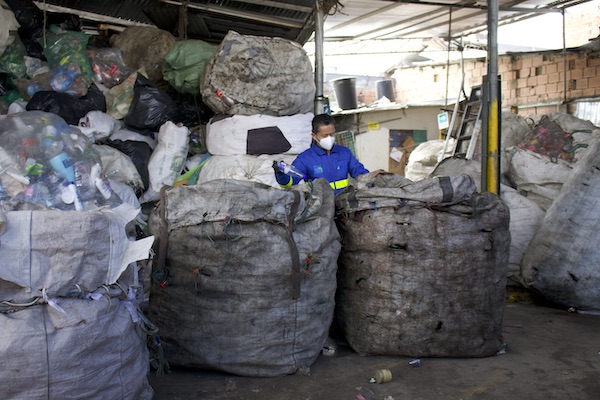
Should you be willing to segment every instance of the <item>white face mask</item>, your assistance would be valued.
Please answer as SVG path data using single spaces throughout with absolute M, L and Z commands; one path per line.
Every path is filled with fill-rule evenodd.
M 319 144 L 323 149 L 328 151 L 332 149 L 333 145 L 334 145 L 335 139 L 333 136 L 327 136 L 326 138 L 320 139 Z

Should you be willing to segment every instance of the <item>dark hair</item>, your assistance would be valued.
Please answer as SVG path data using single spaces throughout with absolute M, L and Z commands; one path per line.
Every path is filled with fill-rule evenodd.
M 322 126 L 333 125 L 335 126 L 335 121 L 333 117 L 331 115 L 327 114 L 319 114 L 314 117 L 312 121 L 312 133 L 317 134 L 320 127 Z

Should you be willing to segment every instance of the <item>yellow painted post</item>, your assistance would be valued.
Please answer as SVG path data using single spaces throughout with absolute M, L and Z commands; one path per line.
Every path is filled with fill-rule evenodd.
M 495 194 L 499 194 L 498 190 L 499 186 L 498 178 L 500 174 L 498 167 L 498 162 L 499 152 L 498 145 L 500 132 L 498 132 L 498 102 L 496 98 L 495 101 L 490 102 L 489 106 L 488 131 L 487 149 L 486 150 L 487 156 L 486 163 L 487 161 L 486 176 L 486 186 L 485 190 Z M 497 83 L 494 79 L 491 85 L 497 85 Z

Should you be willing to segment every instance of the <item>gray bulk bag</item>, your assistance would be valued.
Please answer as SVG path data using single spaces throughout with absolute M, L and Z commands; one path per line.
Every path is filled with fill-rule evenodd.
M 202 99 L 215 113 L 222 114 L 248 115 L 263 114 L 277 116 L 286 116 L 313 112 L 315 87 L 312 65 L 305 51 L 300 44 L 283 38 L 243 35 L 230 30 L 222 41 L 218 51 L 205 66 L 200 83 Z
M 598 245 L 600 238 L 600 214 L 598 210 L 598 198 L 600 198 L 600 141 L 597 137 L 589 146 L 583 158 L 576 163 L 570 179 L 564 184 L 559 195 L 548 210 L 537 232 L 529 244 L 522 261 L 522 274 L 528 285 L 546 298 L 560 305 L 587 310 L 600 310 L 600 271 L 598 267 L 600 260 L 600 253 Z
M 64 297 L 73 290 L 93 291 L 102 286 L 115 284 L 130 264 L 137 261 L 147 259 L 154 237 L 148 237 L 135 241 L 129 240 L 126 230 L 127 223 L 135 219 L 140 210 L 124 203 L 112 209 L 105 208 L 94 210 L 77 212 L 53 210 L 24 211 L 11 211 L 4 214 L 7 226 L 1 236 L 0 255 L 0 300 L 8 300 L 21 303 L 30 301 L 35 297 L 43 294 L 53 297 Z
M 71 298 L 55 299 L 55 308 L 45 303 L 22 308 L 10 313 L 0 313 L 0 331 L 3 345 L 0 354 L 8 367 L 0 369 L 0 390 L 3 400 L 72 400 L 83 399 L 116 400 L 151 400 L 154 393 L 148 382 L 147 377 L 149 367 L 145 333 L 133 322 L 131 313 L 119 298 L 106 295 L 106 290 L 96 292 L 98 300 Z
M 336 318 L 351 347 L 360 354 L 393 355 L 427 357 L 476 357 L 494 355 L 501 347 L 500 341 L 510 240 L 509 225 L 509 210 L 499 197 L 490 193 L 477 193 L 473 179 L 467 175 L 435 178 L 414 182 L 398 175 L 374 173 L 359 177 L 357 187 L 336 196 L 337 219 L 343 245 L 338 265 L 338 291 L 336 299 Z
M 325 180 L 320 179 L 306 185 L 296 186 L 291 190 L 274 189 L 260 183 L 231 180 L 215 180 L 193 186 L 173 187 L 162 191 L 160 224 L 153 215 L 150 231 L 160 231 L 158 265 L 164 260 L 164 269 L 156 266 L 148 311 L 150 319 L 159 327 L 165 355 L 170 365 L 175 365 L 219 370 L 239 375 L 260 377 L 290 374 L 313 364 L 322 349 L 333 317 L 337 262 L 340 248 L 339 234 L 333 220 L 334 212 L 333 192 Z

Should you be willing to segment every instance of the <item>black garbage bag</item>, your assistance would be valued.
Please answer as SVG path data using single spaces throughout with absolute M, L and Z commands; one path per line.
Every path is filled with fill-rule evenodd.
M 149 188 L 149 180 L 148 163 L 153 151 L 151 147 L 147 143 L 143 142 L 133 141 L 112 140 L 103 143 L 120 151 L 128 156 L 132 161 L 140 175 L 145 188 Z
M 182 97 L 177 103 L 178 109 L 178 114 L 173 118 L 173 122 L 177 123 L 181 123 L 186 126 L 191 127 L 202 125 L 206 125 L 215 114 L 202 100 L 200 96 L 195 96 L 187 95 Z
M 78 125 L 80 119 L 86 115 L 90 111 L 98 110 L 106 113 L 106 103 L 104 95 L 93 82 L 86 95 L 79 98 L 67 93 L 63 93 L 52 91 L 40 91 L 34 94 L 26 106 L 27 111 L 35 110 L 39 110 L 53 113 L 58 115 L 64 119 L 69 125 Z
M 128 113 L 124 119 L 125 125 L 135 130 L 146 129 L 157 131 L 159 127 L 167 121 L 173 119 L 178 113 L 177 105 L 171 97 L 159 88 L 151 81 L 139 74 L 138 75 L 134 89 L 134 97 Z
M 20 25 L 18 32 L 19 37 L 25 47 L 28 56 L 40 59 L 46 61 L 42 45 L 38 42 L 38 38 L 42 37 L 44 32 L 44 14 L 32 0 L 6 0 L 6 4 L 10 7 L 14 14 L 17 21 Z
M 35 31 L 43 28 L 43 13 L 35 4 L 32 0 L 5 0 L 6 3 L 11 9 L 14 14 L 16 19 L 20 26 L 19 31 Z

